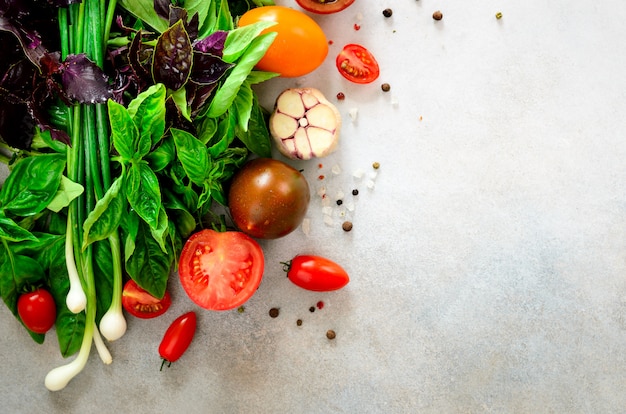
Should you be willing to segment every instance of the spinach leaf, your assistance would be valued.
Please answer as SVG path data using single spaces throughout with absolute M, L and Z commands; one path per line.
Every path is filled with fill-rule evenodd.
M 37 239 L 34 235 L 27 230 L 18 225 L 15 221 L 9 218 L 5 217 L 0 210 L 0 238 L 8 241 L 17 242 L 27 240 L 36 241 Z
M 39 213 L 49 205 L 56 195 L 66 163 L 65 156 L 60 154 L 45 154 L 35 157 L 29 157 L 18 161 L 5 181 L 0 193 L 0 205 L 4 210 L 19 216 L 31 216 Z

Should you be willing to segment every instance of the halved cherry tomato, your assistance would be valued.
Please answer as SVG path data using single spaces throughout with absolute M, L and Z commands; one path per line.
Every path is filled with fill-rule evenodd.
M 56 305 L 53 297 L 48 291 L 42 288 L 37 288 L 36 290 L 22 294 L 18 300 L 17 307 L 18 313 L 22 321 L 27 328 L 34 333 L 43 334 L 47 332 L 55 323 L 56 319 Z
M 194 234 L 188 239 L 181 252 L 178 271 L 181 284 L 190 299 L 200 307 L 210 310 L 226 310 L 235 308 L 246 302 L 257 290 L 261 281 L 264 269 L 264 256 L 261 248 L 256 241 L 244 233 L 234 231 L 222 232 L 206 229 Z
M 298 255 L 289 262 L 285 263 L 288 277 L 294 284 L 302 288 L 313 291 L 328 291 L 337 290 L 343 287 L 349 283 L 349 277 L 346 271 L 338 264 L 330 260 L 323 257 L 311 255 Z
M 371 52 L 361 45 L 355 44 L 347 44 L 337 56 L 336 61 L 336 66 L 340 73 L 347 79 L 352 82 L 362 84 L 370 83 L 377 79 L 380 73 L 379 65 Z
M 165 362 L 168 362 L 168 366 L 173 362 L 177 361 L 184 353 L 188 348 L 192 341 L 195 334 L 197 323 L 196 314 L 192 311 L 178 317 L 169 327 L 166 331 L 159 347 L 159 353 L 163 360 L 162 368 Z
M 144 319 L 154 318 L 163 314 L 168 310 L 171 304 L 171 296 L 167 291 L 162 299 L 158 299 L 137 285 L 131 278 L 124 286 L 122 294 L 122 307 L 133 316 Z
M 338 12 L 343 10 L 354 3 L 355 0 L 296 0 L 299 6 L 308 11 L 313 13 L 322 14 L 329 14 Z
M 295 77 L 302 76 L 311 72 L 322 64 L 328 53 L 328 42 L 322 29 L 313 19 L 304 13 L 297 10 L 282 6 L 265 6 L 253 8 L 240 17 L 238 24 L 240 27 L 261 21 L 277 22 L 261 33 L 277 32 L 277 35 L 273 42 L 256 66 L 258 69 L 278 73 L 285 77 Z

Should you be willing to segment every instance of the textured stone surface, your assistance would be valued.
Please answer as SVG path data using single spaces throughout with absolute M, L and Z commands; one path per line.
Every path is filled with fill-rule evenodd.
M 333 43 L 323 68 L 303 79 L 276 79 L 258 89 L 267 107 L 285 87 L 314 86 L 330 98 L 343 91 L 347 99 L 336 103 L 345 120 L 339 150 L 326 159 L 292 164 L 304 169 L 313 191 L 309 236 L 300 231 L 280 240 L 263 242 L 267 260 L 264 282 L 242 312 L 211 313 L 195 308 L 172 277 L 173 307 L 164 317 L 148 321 L 130 319 L 127 336 L 109 345 L 115 362 L 104 367 L 94 351 L 84 371 L 62 392 L 50 393 L 42 383 L 48 370 L 63 363 L 53 333 L 42 346 L 35 345 L 4 306 L 0 311 L 0 395 L 3 412 L 123 412 L 256 413 L 479 413 L 616 413 L 626 408 L 626 154 L 625 125 L 626 9 L 620 1 L 521 2 L 407 1 L 384 4 L 360 0 L 341 14 L 317 18 Z M 342 291 L 318 294 L 301 290 L 287 282 L 279 262 L 303 252 L 325 255 L 343 264 L 353 279 Z M 350 85 L 335 72 L 334 57 L 344 43 L 360 42 L 374 52 L 382 69 L 381 79 L 370 85 Z M 161 373 L 157 345 L 167 325 L 178 315 L 194 308 L 198 313 L 198 333 L 187 355 Z M 341 210 L 332 199 L 342 192 L 346 210 Z M 340 228 L 346 218 L 355 224 L 348 234 Z M 440 8 L 445 18 L 433 22 L 432 13 Z M 280 307 L 279 318 L 267 316 L 271 307 Z M 387 20 L 381 13 L 386 6 L 394 10 Z M 374 178 L 371 165 L 375 160 L 381 165 Z M 326 338 L 328 328 L 337 332 L 334 341 Z M 325 205 L 318 194 L 324 192 L 332 202 Z M 321 299 L 325 308 L 308 312 Z M 389 93 L 380 91 L 383 81 L 391 85 Z

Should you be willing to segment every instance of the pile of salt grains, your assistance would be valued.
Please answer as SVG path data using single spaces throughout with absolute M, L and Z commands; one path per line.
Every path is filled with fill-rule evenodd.
M 342 227 L 347 231 L 344 224 L 353 220 L 357 202 L 360 192 L 360 187 L 364 187 L 371 191 L 374 190 L 379 167 L 378 163 L 373 163 L 369 172 L 362 168 L 356 169 L 352 174 L 352 184 L 349 188 L 345 188 L 346 184 L 342 178 L 343 171 L 339 165 L 335 164 L 330 170 L 330 174 L 324 174 L 324 166 L 319 164 L 319 174 L 317 179 L 318 183 L 315 193 L 322 206 L 321 211 L 324 224 L 329 227 L 333 227 L 337 226 Z M 307 216 L 303 221 L 301 227 L 302 231 L 308 236 L 311 231 L 311 219 Z

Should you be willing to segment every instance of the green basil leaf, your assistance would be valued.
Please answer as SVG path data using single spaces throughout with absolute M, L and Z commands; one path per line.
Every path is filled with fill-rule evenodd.
M 209 147 L 209 153 L 212 158 L 215 158 L 219 156 L 228 148 L 235 138 L 235 130 L 237 122 L 236 111 L 228 110 L 225 115 L 220 120 L 218 124 L 218 130 L 215 137 L 220 139 L 217 142 Z
M 251 85 L 258 84 L 279 76 L 279 73 L 263 71 L 252 70 L 246 79 L 246 81 Z
M 161 194 L 158 179 L 145 160 L 132 163 L 128 171 L 128 175 L 126 189 L 127 198 L 131 206 L 140 217 L 152 228 L 156 228 L 158 224 L 159 212 L 161 204 Z
M 71 180 L 65 176 L 61 176 L 61 182 L 56 194 L 52 201 L 47 206 L 48 209 L 57 213 L 69 205 L 71 201 L 72 201 L 78 197 L 84 192 L 84 188 L 82 185 Z
M 164 254 L 159 244 L 153 237 L 150 230 L 145 223 L 140 222 L 138 233 L 134 241 L 135 246 L 132 255 L 126 258 L 126 264 L 125 269 L 132 279 L 141 287 L 155 297 L 160 298 L 164 296 L 167 286 L 167 281 L 171 272 L 175 254 L 169 245 L 167 249 L 168 253 Z
M 27 240 L 36 241 L 37 239 L 34 235 L 27 230 L 23 228 L 16 223 L 11 219 L 0 215 L 0 238 L 7 240 L 7 241 L 18 242 Z
M 151 169 L 156 172 L 162 171 L 164 169 L 173 161 L 176 159 L 176 151 L 173 139 L 170 137 L 165 137 L 157 147 L 146 156 L 144 158 L 149 164 Z
M 194 216 L 190 213 L 181 200 L 172 192 L 164 189 L 163 194 L 163 205 L 168 212 L 168 217 L 170 217 L 170 222 L 174 224 L 179 234 L 184 238 L 189 237 L 193 232 L 197 226 Z
M 37 214 L 44 210 L 54 198 L 59 187 L 66 163 L 65 156 L 60 154 L 47 154 L 34 157 L 27 157 L 16 163 L 11 173 L 6 179 L 0 191 L 0 204 L 4 210 L 23 217 Z
M 187 97 L 186 88 L 180 88 L 170 94 L 170 97 L 178 109 L 181 115 L 188 121 L 192 121 L 191 116 L 191 109 L 187 102 Z
M 206 176 L 209 164 L 206 146 L 199 140 L 191 134 L 182 130 L 172 128 L 171 133 L 174 140 L 177 151 L 177 156 L 190 180 L 197 185 L 202 185 Z
M 169 23 L 168 21 L 160 17 L 156 12 L 154 8 L 154 0 L 118 0 L 117 4 L 125 9 L 130 13 L 144 22 L 159 32 L 167 30 Z
M 66 307 L 57 308 L 57 317 L 55 327 L 61 355 L 65 358 L 69 357 L 77 353 L 81 346 L 86 324 L 86 316 L 84 312 L 81 312 L 76 314 L 72 312 Z
M 223 83 L 216 92 L 208 110 L 207 116 L 216 118 L 224 114 L 232 104 L 241 86 L 250 72 L 258 62 L 264 55 L 276 36 L 277 32 L 271 32 L 256 37 L 247 48 L 235 67 L 231 71 Z
M 108 100 L 108 113 L 111 126 L 111 133 L 113 145 L 124 161 L 128 162 L 134 158 L 136 151 L 136 144 L 139 139 L 139 132 L 128 110 L 122 105 L 112 100 Z
M 229 7 L 228 0 L 221 0 L 219 9 L 217 10 L 216 29 L 226 31 L 232 30 L 234 28 L 234 24 L 232 16 Z
M 168 226 L 169 222 L 167 214 L 164 208 L 160 208 L 158 225 L 155 229 L 150 229 L 152 236 L 162 249 L 163 253 L 167 253 L 167 249 L 166 245 L 167 241 L 167 237 L 169 234 L 168 230 Z
M 83 223 L 83 249 L 96 241 L 106 239 L 114 232 L 118 230 L 123 215 L 126 209 L 126 199 L 123 190 L 124 176 L 120 174 L 114 181 L 105 194 L 96 204 Z
M 128 111 L 139 131 L 140 137 L 140 146 L 139 151 L 142 157 L 148 153 L 150 148 L 158 143 L 162 138 L 165 131 L 165 123 L 166 109 L 165 105 L 166 95 L 166 87 L 162 84 L 151 85 L 146 91 L 141 93 L 128 104 Z
M 237 136 L 251 152 L 261 157 L 271 157 L 272 154 L 271 149 L 271 139 L 267 124 L 266 115 L 258 102 L 256 95 L 253 98 L 253 103 L 250 114 L 247 131 L 239 129 L 235 132 Z
M 197 13 L 198 17 L 198 27 L 202 28 L 211 10 L 212 6 L 215 1 L 199 0 L 184 0 L 184 7 L 187 11 L 189 16 L 192 16 Z
M 121 223 L 121 227 L 123 231 L 124 243 L 123 251 L 125 256 L 125 261 L 133 254 L 135 247 L 135 240 L 137 236 L 139 230 L 140 218 L 137 214 L 132 211 L 125 215 Z
M 236 110 L 237 114 L 237 121 L 239 129 L 243 131 L 248 131 L 248 124 L 251 114 L 254 101 L 254 94 L 249 83 L 248 84 L 247 79 L 241 86 L 234 101 L 233 100 L 233 105 Z
M 277 24 L 276 22 L 268 21 L 261 21 L 248 25 L 229 31 L 224 46 L 223 55 L 222 57 L 225 62 L 232 63 L 236 62 L 240 58 L 256 37 L 260 35 L 262 31 Z

